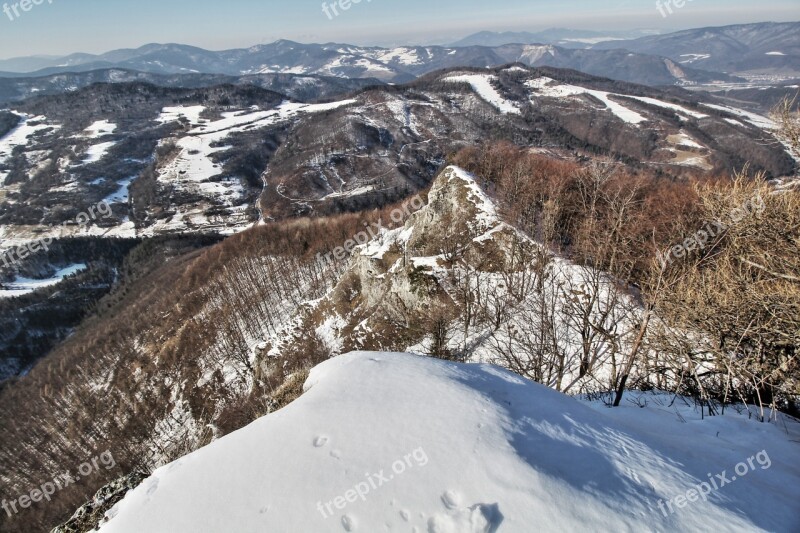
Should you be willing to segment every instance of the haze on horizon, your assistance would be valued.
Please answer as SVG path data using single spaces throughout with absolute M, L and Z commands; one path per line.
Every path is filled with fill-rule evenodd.
M 153 42 L 187 44 L 213 50 L 246 47 L 286 38 L 301 42 L 343 42 L 362 45 L 446 44 L 478 31 L 538 31 L 553 27 L 596 30 L 658 29 L 662 31 L 753 22 L 800 20 L 800 5 L 794 0 L 766 0 L 757 3 L 743 0 L 691 0 L 668 16 L 662 16 L 653 0 L 614 0 L 607 2 L 592 0 L 505 0 L 501 4 L 475 0 L 364 0 L 333 17 L 325 16 L 321 0 L 171 0 L 168 5 L 152 0 L 119 0 L 112 3 L 101 0 L 84 0 L 78 5 L 61 0 L 45 0 L 14 17 L 13 7 L 19 0 L 0 2 L 6 13 L 0 12 L 0 58 L 40 55 L 62 56 L 77 52 L 101 53 L 120 48 L 134 48 Z

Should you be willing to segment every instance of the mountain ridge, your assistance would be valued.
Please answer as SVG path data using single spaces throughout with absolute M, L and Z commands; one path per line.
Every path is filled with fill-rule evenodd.
M 150 45 L 134 50 L 114 51 L 95 56 L 77 55 L 65 65 L 62 59 L 43 69 L 25 73 L 0 73 L 5 78 L 38 77 L 115 68 L 158 74 L 213 74 L 235 76 L 270 73 L 281 73 L 333 76 L 349 78 L 376 78 L 384 82 L 404 83 L 436 70 L 457 67 L 490 67 L 518 61 L 530 66 L 550 66 L 580 70 L 593 74 L 649 85 L 667 85 L 737 80 L 727 74 L 670 65 L 668 59 L 654 55 L 632 54 L 616 50 L 571 49 L 550 45 L 505 45 L 494 47 L 472 46 L 465 47 L 417 46 L 389 48 L 356 46 L 345 44 L 304 44 L 284 40 L 252 47 L 215 52 L 182 45 Z M 0 60 L 0 71 L 5 69 Z
M 595 50 L 623 48 L 635 53 L 658 53 L 684 65 L 742 75 L 746 73 L 782 73 L 788 76 L 800 76 L 800 22 L 766 22 L 762 23 L 691 29 L 663 35 L 642 37 L 631 41 L 598 43 L 591 48 Z

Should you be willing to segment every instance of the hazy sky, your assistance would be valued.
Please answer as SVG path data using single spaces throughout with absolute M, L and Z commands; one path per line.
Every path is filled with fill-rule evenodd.
M 7 5 L 10 15 L 0 12 L 0 58 L 42 54 L 63 55 L 74 52 L 96 53 L 155 42 L 177 42 L 215 50 L 248 46 L 284 38 L 305 42 L 346 42 L 356 44 L 444 44 L 479 30 L 539 30 L 551 27 L 565 27 L 583 29 L 621 29 L 644 28 L 672 29 L 751 22 L 800 20 L 800 0 L 688 0 L 684 6 L 664 18 L 656 8 L 656 0 L 364 0 L 331 19 L 322 12 L 322 0 L 34 0 L 42 5 L 30 5 L 27 13 L 18 6 L 16 16 L 11 8 L 21 0 L 0 1 L 0 6 Z

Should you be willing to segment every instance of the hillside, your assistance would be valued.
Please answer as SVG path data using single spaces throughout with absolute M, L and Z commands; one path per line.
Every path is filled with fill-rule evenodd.
M 761 427 L 736 412 L 711 420 L 700 420 L 692 406 L 680 399 L 670 408 L 668 395 L 641 395 L 644 410 L 634 404 L 612 412 L 595 403 L 591 407 L 496 367 L 485 365 L 459 365 L 410 355 L 362 352 L 340 356 L 312 369 L 302 396 L 289 406 L 160 469 L 106 514 L 109 520 L 98 530 L 103 533 L 153 531 L 351 531 L 404 530 L 455 533 L 508 531 L 657 530 L 794 531 L 800 524 L 794 504 L 800 496 L 796 438 L 800 433 L 797 422 L 790 422 L 786 433 L 774 426 Z M 716 492 L 709 483 L 709 473 L 734 472 L 741 474 Z M 694 489 L 694 496 L 676 505 L 672 500 Z
M 443 47 L 439 46 L 366 47 L 339 43 L 309 44 L 280 40 L 272 43 L 216 52 L 178 44 L 149 44 L 134 50 L 118 50 L 98 55 L 78 54 L 50 60 L 45 67 L 40 58 L 22 58 L 0 62 L 0 77 L 10 79 L 13 84 L 14 78 L 48 77 L 61 73 L 74 78 L 78 73 L 87 73 L 98 70 L 119 69 L 159 75 L 185 75 L 208 74 L 234 76 L 247 76 L 278 73 L 328 77 L 377 79 L 389 83 L 404 83 L 437 70 L 456 67 L 494 67 L 513 62 L 520 62 L 532 67 L 543 66 L 569 68 L 625 81 L 651 85 L 674 85 L 738 80 L 727 74 L 678 65 L 659 54 L 635 54 L 613 50 L 574 49 L 542 44 L 503 44 L 496 46 Z M 2 72 L 19 68 L 24 65 L 36 65 L 32 71 Z
M 286 95 L 294 100 L 306 102 L 339 96 L 368 86 L 381 84 L 380 80 L 367 78 L 355 78 L 351 79 L 339 77 L 287 74 L 260 74 L 241 76 L 234 76 L 218 74 L 159 74 L 120 69 L 99 69 L 86 72 L 77 72 L 28 77 L 0 77 L 0 105 L 23 100 L 36 96 L 52 95 L 79 90 L 97 83 L 132 83 L 137 82 L 148 83 L 161 87 L 184 88 L 198 88 L 225 85 L 251 85 Z
M 792 0 L 596 4 L 585 0 L 534 2 L 324 0 L 314 2 L 161 2 L 156 10 L 132 1 L 73 3 L 17 0 L 0 5 L 0 533 L 800 533 L 800 23 Z
M 784 79 L 800 76 L 800 22 L 775 23 L 763 23 L 690 29 L 663 35 L 647 36 L 632 40 L 603 42 L 592 46 L 594 50 L 624 49 L 639 54 L 660 54 L 688 67 L 717 71 L 744 76 L 773 76 Z
M 602 154 L 636 165 L 649 165 L 673 172 L 696 171 L 728 172 L 747 163 L 775 178 L 791 173 L 795 164 L 770 134 L 775 125 L 765 118 L 720 105 L 717 100 L 681 91 L 664 91 L 556 69 L 528 69 L 517 66 L 497 69 L 461 69 L 435 73 L 409 85 L 365 89 L 333 101 L 313 103 L 296 102 L 281 94 L 248 85 L 186 89 L 157 87 L 142 83 L 98 84 L 69 94 L 37 97 L 16 104 L 8 115 L 17 122 L 0 141 L 0 236 L 17 246 L 42 233 L 42 225 L 63 224 L 102 200 L 108 202 L 113 213 L 82 228 L 46 229 L 43 234 L 65 237 L 76 234 L 135 237 L 181 232 L 212 231 L 225 234 L 236 232 L 262 218 L 348 211 L 392 202 L 427 185 L 448 153 L 484 139 L 500 139 L 584 155 Z
M 465 150 L 452 157 L 482 176 L 451 165 L 438 175 L 428 190 L 404 203 L 359 213 L 261 224 L 231 236 L 214 246 L 197 251 L 146 239 L 134 252 L 126 270 L 135 269 L 100 305 L 101 312 L 89 319 L 26 376 L 0 389 L 0 429 L 14 445 L 0 449 L 0 480 L 12 494 L 43 484 L 48 475 L 113 448 L 115 467 L 59 493 L 50 505 L 31 508 L 22 520 L 3 522 L 3 529 L 23 532 L 30 523 L 51 525 L 67 519 L 97 488 L 123 475 L 149 472 L 202 447 L 293 401 L 310 367 L 354 349 L 410 352 L 450 360 L 489 361 L 560 391 L 597 396 L 624 381 L 634 388 L 675 390 L 696 398 L 703 416 L 718 415 L 728 382 L 717 380 L 724 360 L 715 364 L 714 345 L 697 338 L 697 360 L 685 363 L 680 357 L 686 337 L 677 318 L 674 330 L 655 320 L 639 357 L 630 357 L 646 311 L 640 291 L 618 282 L 602 268 L 646 286 L 651 246 L 667 247 L 703 221 L 691 182 L 671 182 L 652 175 L 627 174 L 624 167 L 587 166 L 500 144 Z M 772 403 L 790 410 L 798 389 L 790 351 L 781 348 L 787 335 L 793 335 L 796 299 L 788 286 L 766 280 L 760 285 L 782 315 L 771 317 L 768 331 L 745 330 L 770 349 L 776 368 L 786 368 L 768 385 Z M 766 196 L 770 217 L 754 219 L 743 229 L 761 236 L 776 268 L 791 270 L 799 257 L 793 247 L 781 247 L 771 222 L 792 223 L 799 213 L 792 196 Z M 760 390 L 736 384 L 737 395 L 758 403 Z M 763 400 L 749 414 L 772 427 Z M 702 377 L 686 375 L 696 364 L 713 369 Z M 669 294 L 662 308 L 681 303 L 681 293 Z M 45 434 L 89 436 L 78 440 L 64 438 L 41 440 Z M 735 203 L 742 194 L 730 190 L 721 196 Z M 715 319 L 729 311 L 715 304 Z M 763 309 L 754 298 L 747 312 Z M 674 274 L 684 277 L 677 262 Z

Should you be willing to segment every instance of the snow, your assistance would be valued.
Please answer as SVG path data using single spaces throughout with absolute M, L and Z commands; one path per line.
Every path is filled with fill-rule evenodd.
M 405 65 L 419 65 L 423 63 L 415 49 L 402 47 L 389 50 L 384 53 L 381 53 L 376 59 L 385 63 L 392 62 L 396 62 Z
M 189 122 L 189 130 L 179 129 L 170 137 L 162 140 L 162 145 L 173 142 L 177 148 L 170 158 L 165 158 L 158 169 L 158 180 L 169 184 L 177 190 L 185 191 L 199 199 L 195 203 L 181 208 L 169 219 L 161 219 L 146 229 L 134 232 L 140 235 L 168 233 L 201 227 L 215 229 L 218 233 L 231 234 L 242 231 L 251 225 L 242 184 L 238 177 L 223 174 L 223 165 L 213 159 L 231 148 L 226 140 L 232 135 L 275 125 L 284 121 L 339 108 L 355 102 L 351 99 L 312 105 L 285 101 L 273 108 L 263 109 L 257 106 L 223 113 L 215 120 L 201 118 L 205 106 L 188 106 L 164 107 L 156 121 L 164 124 L 183 119 Z M 122 182 L 120 190 L 109 197 L 109 201 L 127 201 L 127 182 Z M 224 207 L 229 214 L 222 216 L 206 214 L 210 205 Z
M 677 156 L 669 162 L 674 165 L 697 167 L 706 170 L 710 170 L 714 167 L 708 162 L 707 156 L 699 156 L 695 155 L 691 156 L 687 156 L 686 153 L 680 153 L 675 155 Z
M 28 145 L 30 137 L 43 130 L 50 128 L 59 129 L 61 125 L 45 124 L 46 117 L 42 116 L 32 117 L 28 115 L 20 113 L 14 113 L 22 117 L 18 125 L 12 130 L 0 139 L 0 165 L 5 164 L 10 158 L 15 147 Z M 4 182 L 8 173 L 0 171 L 0 185 Z M 37 123 L 33 126 L 31 122 Z
M 727 106 L 705 103 L 700 104 L 713 109 L 714 109 L 736 115 L 742 118 L 751 124 L 763 129 L 769 130 L 773 130 L 777 128 L 775 122 L 770 119 L 754 113 Z
M 444 256 L 438 255 L 440 256 L 419 257 L 415 257 L 411 258 L 411 262 L 414 268 L 428 268 L 426 269 L 436 270 L 440 268 L 440 260 L 444 260 Z
M 204 136 L 185 136 L 178 140 L 176 144 L 181 150 L 178 156 L 160 172 L 160 178 L 169 181 L 179 178 L 197 182 L 203 182 L 220 173 L 219 165 L 213 162 L 210 156 L 215 153 L 226 149 L 226 146 L 210 146 L 216 139 L 210 139 Z
M 158 121 L 175 120 L 180 117 L 185 117 L 197 126 L 174 142 L 179 150 L 176 156 L 159 170 L 159 181 L 175 183 L 180 187 L 213 199 L 223 199 L 228 207 L 234 207 L 240 204 L 244 190 L 238 179 L 210 180 L 221 174 L 222 167 L 212 159 L 212 155 L 230 149 L 223 143 L 230 135 L 265 127 L 305 114 L 322 112 L 335 109 L 355 102 L 355 100 L 342 100 L 337 102 L 310 105 L 285 101 L 274 109 L 262 110 L 257 107 L 236 111 L 223 113 L 219 120 L 202 122 L 199 116 L 204 106 L 164 108 Z M 191 217 L 187 215 L 174 217 L 170 227 L 176 229 L 188 221 L 196 225 L 205 225 L 209 222 L 201 212 Z
M 116 129 L 117 125 L 106 120 L 101 120 L 95 122 L 84 130 L 84 136 L 91 138 L 99 138 L 113 133 Z
M 50 287 L 56 285 L 62 281 L 67 277 L 87 269 L 85 264 L 74 264 L 57 271 L 50 278 L 42 279 L 33 279 L 21 277 L 17 277 L 14 282 L 5 284 L 6 289 L 0 289 L 0 298 L 8 298 L 32 293 L 42 288 Z
M 705 147 L 701 145 L 697 142 L 682 130 L 679 134 L 670 135 L 667 139 L 669 143 L 680 146 L 684 146 L 692 148 L 701 149 L 705 149 Z
M 160 469 L 109 511 L 101 533 L 255 531 L 408 531 L 441 533 L 561 531 L 797 531 L 800 524 L 795 505 L 800 497 L 800 459 L 797 422 L 759 423 L 733 411 L 703 420 L 687 405 L 669 405 L 670 397 L 651 396 L 644 407 L 628 402 L 614 411 L 596 403 L 579 401 L 487 364 L 462 365 L 404 354 L 359 352 L 332 358 L 313 369 L 305 385 L 306 392 L 292 404 Z M 750 459 L 753 469 L 702 499 L 696 497 L 678 507 L 676 498 L 721 472 L 731 479 L 735 466 Z M 660 511 L 658 501 L 671 503 L 674 513 Z
M 89 146 L 83 159 L 82 164 L 91 164 L 100 161 L 117 142 L 113 141 L 101 143 Z
M 625 96 L 628 98 L 635 99 L 654 106 L 670 109 L 682 114 L 699 119 L 702 118 L 706 118 L 708 115 L 695 111 L 690 110 L 682 106 L 675 104 L 661 101 L 653 98 L 633 96 Z
M 105 198 L 104 201 L 109 204 L 118 203 L 127 203 L 129 199 L 129 187 L 136 178 L 135 176 L 119 182 L 119 189 L 114 193 Z
M 472 74 L 470 75 L 462 75 L 447 77 L 443 81 L 456 83 L 461 82 L 465 82 L 470 84 L 475 92 L 484 100 L 499 110 L 502 114 L 521 114 L 519 108 L 512 102 L 502 97 L 492 84 L 491 82 L 497 80 L 496 76 L 485 74 Z
M 200 122 L 200 114 L 206 109 L 205 106 L 198 105 L 196 106 L 187 106 L 165 107 L 163 109 L 156 121 L 163 124 L 176 121 L 182 118 L 186 118 L 191 124 L 196 124 Z
M 553 46 L 549 45 L 525 45 L 518 60 L 519 61 L 532 65 L 547 55 L 555 58 L 555 50 Z
M 324 199 L 354 197 L 364 195 L 373 192 L 376 188 L 372 185 L 367 185 L 365 186 L 361 186 L 351 190 L 345 191 L 337 191 L 329 194 L 324 197 Z
M 682 59 L 684 57 L 688 59 L 678 61 L 682 64 L 690 64 L 699 61 L 708 59 L 712 56 L 709 54 L 700 53 L 702 54 L 681 54 Z
M 263 127 L 274 124 L 280 121 L 290 119 L 302 114 L 323 112 L 336 109 L 357 102 L 353 99 L 319 104 L 304 104 L 285 101 L 274 109 L 263 111 L 256 109 L 226 113 L 222 114 L 223 118 L 217 121 L 205 123 L 190 131 L 190 135 L 196 135 L 213 136 L 213 140 L 222 140 L 231 133 L 245 131 L 251 129 Z
M 355 248 L 363 256 L 375 259 L 381 259 L 390 251 L 393 246 L 398 245 L 398 246 L 408 242 L 413 232 L 413 228 L 399 228 L 392 230 L 388 230 L 382 229 L 378 237 L 365 244 Z
M 741 122 L 734 119 L 726 118 L 724 120 L 729 123 L 735 126 L 743 127 L 745 125 L 741 123 Z
M 596 98 L 605 104 L 606 108 L 619 118 L 625 122 L 633 124 L 637 124 L 649 120 L 636 112 L 614 101 L 609 98 L 610 93 L 602 91 L 592 90 L 577 86 L 565 84 L 559 84 L 550 78 L 543 77 L 527 82 L 528 86 L 537 91 L 540 96 L 554 97 L 560 98 L 585 94 L 588 94 Z
M 700 119 L 709 116 L 679 105 L 648 97 L 642 97 L 610 93 L 567 84 L 560 84 L 550 78 L 542 77 L 527 82 L 528 86 L 537 91 L 540 96 L 558 97 L 556 98 L 585 94 L 589 94 L 602 101 L 608 109 L 624 121 L 630 123 L 637 124 L 648 120 L 640 114 L 610 99 L 610 95 L 637 100 L 655 106 L 670 109 L 686 116 Z
M 498 215 L 496 207 L 492 201 L 481 188 L 477 182 L 477 178 L 472 174 L 461 168 L 456 166 L 449 166 L 444 172 L 449 174 L 448 182 L 454 179 L 459 179 L 465 183 L 469 191 L 468 200 L 475 205 L 478 210 L 474 220 L 484 229 L 488 228 L 498 223 Z

